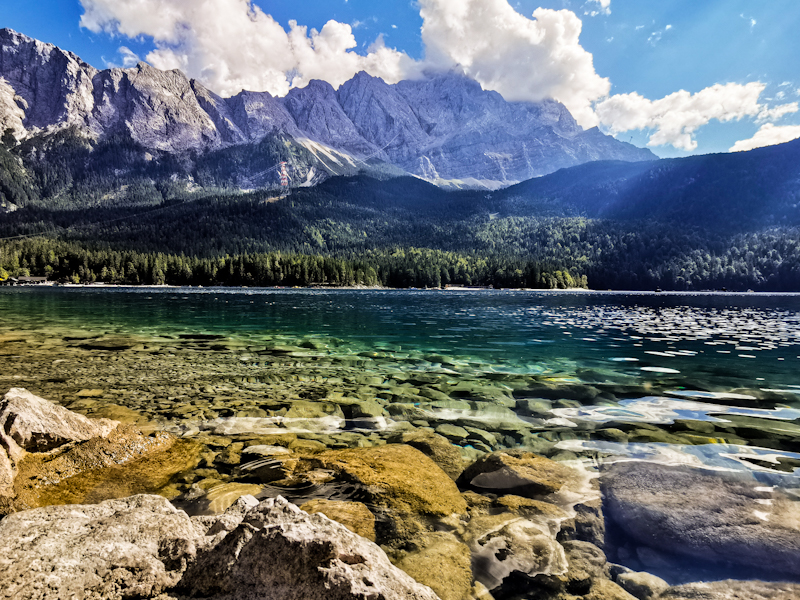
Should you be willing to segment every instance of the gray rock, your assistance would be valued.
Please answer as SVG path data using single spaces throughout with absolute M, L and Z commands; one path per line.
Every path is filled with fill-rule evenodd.
M 17 600 L 104 599 L 111 600 L 134 597 L 151 598 L 179 583 L 188 562 L 195 558 L 198 542 L 204 539 L 202 531 L 184 512 L 176 510 L 164 497 L 142 495 L 119 500 L 109 500 L 96 505 L 52 506 L 13 514 L 0 521 L 0 585 L 5 597 Z
M 322 515 L 309 515 L 280 497 L 259 503 L 251 496 L 243 496 L 222 515 L 190 518 L 159 496 L 140 495 L 93 505 L 52 506 L 13 514 L 0 521 L 0 589 L 5 596 L 17 600 L 120 600 L 124 598 L 163 598 L 186 594 L 217 600 L 348 599 L 439 600 L 433 592 L 392 565 L 380 547 Z
M 670 587 L 668 583 L 662 579 L 656 576 L 646 572 L 630 572 L 619 574 L 616 579 L 616 583 L 626 591 L 640 600 L 654 600 L 660 597 L 661 594 Z
M 781 575 L 796 578 L 800 575 L 800 503 L 775 488 L 765 486 L 749 475 L 707 471 L 683 466 L 669 466 L 640 462 L 623 462 L 612 466 L 602 474 L 601 483 L 606 521 L 614 523 L 629 545 L 635 546 L 639 558 L 665 569 L 681 560 L 694 566 L 714 564 L 756 570 L 772 576 Z
M 4 28 L 0 32 L 0 124 L 13 130 L 18 139 L 71 127 L 88 140 L 102 140 L 124 132 L 148 150 L 184 155 L 191 150 L 200 153 L 246 144 L 258 144 L 270 135 L 294 146 L 290 165 L 294 183 L 315 182 L 314 171 L 326 174 L 354 174 L 365 165 L 366 157 L 392 164 L 396 172 L 409 172 L 437 183 L 482 186 L 477 180 L 499 187 L 593 160 L 652 160 L 654 154 L 606 136 L 596 129 L 582 130 L 562 104 L 552 100 L 536 103 L 508 103 L 496 92 L 484 91 L 477 82 L 453 73 L 393 85 L 360 72 L 336 91 L 327 83 L 312 80 L 305 88 L 292 90 L 285 98 L 276 98 L 266 92 L 243 91 L 230 98 L 222 98 L 177 70 L 162 71 L 142 63 L 131 69 L 95 69 L 71 53 Z M 257 171 L 230 174 L 243 188 L 276 183 L 276 173 Z
M 21 388 L 11 388 L 0 403 L 0 444 L 5 446 L 11 458 L 15 459 L 20 455 L 20 451 L 45 452 L 73 441 L 82 441 L 97 437 L 106 437 L 120 422 L 106 419 L 92 420 L 39 397 Z
M 383 551 L 375 544 L 354 534 L 345 527 L 319 514 L 309 515 L 283 499 L 268 499 L 246 514 L 241 524 L 224 538 L 217 546 L 198 557 L 197 562 L 187 571 L 181 589 L 192 595 L 234 600 L 282 600 L 286 598 L 316 600 L 323 597 L 327 600 L 383 598 L 387 600 L 434 600 L 438 598 L 430 589 L 418 583 L 391 564 Z

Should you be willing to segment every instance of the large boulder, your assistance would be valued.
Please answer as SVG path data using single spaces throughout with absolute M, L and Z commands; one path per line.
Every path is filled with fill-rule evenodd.
M 106 437 L 120 422 L 106 419 L 92 420 L 44 399 L 38 397 L 22 388 L 12 388 L 0 402 L 0 438 L 7 447 L 12 459 L 16 460 L 19 452 L 14 446 L 27 452 L 46 452 L 70 442 L 87 440 L 96 437 Z
M 176 509 L 165 499 L 158 496 L 135 496 L 120 500 L 111 500 L 95 505 L 52 506 L 13 514 L 0 521 L 0 587 L 5 597 L 17 600 L 102 599 L 110 600 L 134 597 L 151 598 L 176 585 L 180 580 L 187 565 L 196 555 L 198 541 L 203 539 L 203 530 L 184 513 Z
M 606 538 L 607 549 L 615 559 L 625 556 L 638 558 L 644 570 L 667 573 L 672 570 L 694 568 L 747 570 L 748 576 L 761 574 L 795 579 L 800 576 L 800 503 L 774 486 L 765 485 L 748 474 L 718 472 L 683 466 L 671 466 L 642 462 L 621 462 L 605 470 L 601 479 L 601 489 L 604 496 L 604 511 L 607 522 L 616 532 L 614 539 Z
M 189 517 L 160 496 L 139 495 L 119 500 L 109 500 L 96 505 L 51 506 L 13 514 L 0 522 L 0 589 L 4 597 L 20 600 L 120 600 L 124 598 L 170 598 L 187 595 L 214 600 L 317 600 L 439 600 L 435 593 L 392 565 L 381 548 L 322 515 L 309 515 L 282 498 L 266 500 L 260 504 L 252 497 L 242 497 L 222 515 Z
M 321 598 L 328 600 L 437 600 L 436 594 L 390 563 L 385 553 L 375 544 L 353 533 L 345 527 L 319 514 L 309 515 L 280 497 L 266 500 L 246 514 L 241 524 L 212 549 L 199 556 L 197 562 L 187 570 L 179 590 L 192 596 L 224 600 L 317 600 Z
M 42 453 L 58 448 L 70 442 L 84 441 L 96 437 L 107 437 L 120 423 L 106 419 L 92 420 L 38 397 L 22 388 L 11 388 L 0 401 L 0 498 L 8 499 L 14 496 L 14 481 L 17 475 L 20 463 L 28 452 Z

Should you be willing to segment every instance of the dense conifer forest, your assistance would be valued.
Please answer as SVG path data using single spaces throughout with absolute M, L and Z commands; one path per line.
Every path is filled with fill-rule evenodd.
M 90 142 L 68 129 L 55 135 L 18 144 L 5 137 L 0 145 L 0 204 L 0 276 L 36 275 L 63 281 L 187 285 L 376 285 L 403 287 L 436 287 L 446 285 L 547 288 L 587 286 L 597 289 L 747 290 L 800 291 L 800 198 L 796 182 L 800 144 L 792 143 L 743 154 L 640 163 L 590 163 L 499 191 L 445 191 L 416 178 L 335 177 L 317 186 L 280 193 L 276 187 L 247 193 L 235 191 L 227 175 L 241 160 L 267 165 L 283 158 L 280 143 L 268 139 L 251 156 L 229 150 L 182 164 L 174 156 L 149 156 L 127 138 Z

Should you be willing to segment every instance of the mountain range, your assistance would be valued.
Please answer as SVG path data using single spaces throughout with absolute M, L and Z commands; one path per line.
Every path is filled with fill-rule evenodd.
M 98 70 L 74 54 L 5 28 L 0 33 L 0 127 L 7 145 L 21 144 L 18 154 L 28 164 L 49 160 L 48 154 L 58 153 L 61 162 L 83 161 L 92 171 L 110 167 L 117 177 L 184 180 L 194 185 L 250 189 L 278 184 L 278 162 L 287 161 L 292 186 L 312 185 L 332 175 L 352 175 L 360 171 L 394 175 L 410 174 L 446 187 L 495 189 L 583 163 L 600 160 L 645 161 L 656 159 L 651 152 L 606 136 L 597 129 L 583 130 L 563 105 L 551 99 L 539 103 L 509 102 L 465 76 L 451 72 L 391 85 L 362 71 L 337 89 L 317 79 L 279 99 L 266 92 L 245 91 L 225 99 L 177 70 L 163 71 L 142 62 L 135 67 Z M 81 176 L 70 162 L 70 176 L 74 182 Z M 105 158 L 97 160 L 98 148 Z

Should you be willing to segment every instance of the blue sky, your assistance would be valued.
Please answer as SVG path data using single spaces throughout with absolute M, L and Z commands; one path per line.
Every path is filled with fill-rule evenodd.
M 800 20 L 800 2 L 740 0 L 549 0 L 383 0 L 256 0 L 253 7 L 245 0 L 64 0 L 4 0 L 0 24 L 71 51 L 97 67 L 129 65 L 142 58 L 160 68 L 179 67 L 220 93 L 234 93 L 243 87 L 283 94 L 290 85 L 303 85 L 311 78 L 326 78 L 336 86 L 363 68 L 390 81 L 437 68 L 458 68 L 512 100 L 534 100 L 553 96 L 565 103 L 583 126 L 598 125 L 605 131 L 666 156 L 727 151 L 739 142 L 742 149 L 800 136 L 800 66 L 800 38 L 795 29 Z M 580 26 L 580 37 L 555 39 L 559 31 L 573 31 Z

